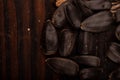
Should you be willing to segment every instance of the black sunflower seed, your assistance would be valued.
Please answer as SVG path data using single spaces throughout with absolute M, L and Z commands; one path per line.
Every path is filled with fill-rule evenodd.
M 99 58 L 95 56 L 90 56 L 85 55 L 81 56 L 77 56 L 73 57 L 74 60 L 80 64 L 90 66 L 96 67 L 100 66 L 100 58 Z
M 69 29 L 65 29 L 61 31 L 61 39 L 60 37 L 61 41 L 61 42 L 59 50 L 61 56 L 66 56 L 70 55 L 73 49 L 75 42 L 76 37 L 76 33 L 69 30 Z
M 68 5 L 67 5 L 65 10 L 67 19 L 71 25 L 75 28 L 78 28 L 79 30 L 81 22 L 82 18 L 81 20 L 81 13 L 80 15 L 77 9 L 74 5 L 70 4 Z
M 106 0 L 85 0 L 85 3 L 87 7 L 93 10 L 106 10 L 111 9 L 111 5 L 110 1 Z
M 76 75 L 79 71 L 79 67 L 78 64 L 77 64 L 73 61 L 68 59 L 55 57 L 56 58 L 48 58 L 46 61 L 46 62 L 53 71 L 59 74 L 63 74 L 67 75 L 72 76 Z
M 120 80 L 120 68 L 118 69 L 113 71 L 109 76 L 109 80 Z
M 79 76 L 80 74 L 80 79 L 83 80 L 100 80 L 100 79 L 102 76 L 102 69 L 98 68 L 85 68 L 87 69 L 83 69 L 81 70 Z
M 46 27 L 45 36 L 45 41 L 46 47 L 46 51 L 45 55 L 48 55 L 55 54 L 55 53 L 57 50 L 58 39 L 56 30 L 53 25 L 52 25 L 50 21 L 49 20 Z
M 109 29 L 110 29 L 110 27 L 113 22 L 112 14 L 108 11 L 104 11 L 97 13 L 89 17 L 85 20 L 82 22 L 81 27 L 82 30 L 90 32 L 100 32 L 105 31 Z
M 113 62 L 118 63 L 120 64 L 120 44 L 116 43 L 112 43 L 110 47 L 108 52 L 107 53 L 108 58 L 112 60 Z
M 118 40 L 120 40 L 120 25 L 119 25 L 116 30 L 115 34 Z
M 67 3 L 68 2 L 64 3 L 59 7 L 57 9 L 53 15 L 52 19 L 52 23 L 56 26 L 54 27 L 60 28 L 64 26 L 66 22 L 65 12 L 64 11 L 67 4 Z
M 116 21 L 119 22 L 120 22 L 120 10 L 117 10 L 116 15 Z

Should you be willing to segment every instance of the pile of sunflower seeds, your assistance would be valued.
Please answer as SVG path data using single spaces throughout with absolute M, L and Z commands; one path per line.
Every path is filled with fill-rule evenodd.
M 66 0 L 57 8 L 52 17 L 52 19 L 48 20 L 47 20 L 45 29 L 43 30 L 44 32 L 44 51 L 45 49 L 44 56 L 45 54 L 47 58 L 46 60 L 46 64 L 57 74 L 71 76 L 78 76 L 80 80 L 120 80 L 120 29 L 120 1 L 118 0 Z

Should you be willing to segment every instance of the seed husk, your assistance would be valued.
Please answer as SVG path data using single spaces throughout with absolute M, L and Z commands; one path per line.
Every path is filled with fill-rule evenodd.
M 116 1 L 112 2 L 112 5 L 116 5 L 120 3 L 120 1 L 118 0 L 114 0 Z
M 120 68 L 116 69 L 118 70 L 115 70 L 112 72 L 111 73 L 109 76 L 109 80 L 120 80 Z
M 46 50 L 45 55 L 48 55 L 55 54 L 57 50 L 58 42 L 58 38 L 56 30 L 50 20 L 49 22 L 48 20 L 45 33 L 45 38 Z
M 111 9 L 112 3 L 111 5 L 110 1 L 106 0 L 86 0 L 84 1 L 87 7 L 93 10 L 107 10 Z
M 107 53 L 107 57 L 114 62 L 120 64 L 120 44 L 113 42 L 115 43 L 112 43 L 110 47 L 108 52 Z
M 110 27 L 113 22 L 112 14 L 108 11 L 103 11 L 98 13 L 97 13 L 89 17 L 85 20 L 82 22 L 81 27 L 82 30 L 90 32 L 102 32 L 107 30 L 111 28 Z
M 61 42 L 59 50 L 61 56 L 69 56 L 71 53 L 73 49 L 75 42 L 76 37 L 76 33 L 71 31 L 72 30 L 66 29 L 65 29 L 61 31 Z
M 120 40 L 120 25 L 118 25 L 117 30 L 116 28 L 115 34 L 118 40 Z
M 89 8 L 87 7 L 84 1 L 86 0 L 72 0 L 75 2 L 77 9 L 78 11 L 79 9 L 80 14 L 82 14 L 83 19 L 84 19 L 92 15 L 93 13 L 93 11 Z
M 65 7 L 67 3 L 66 1 L 65 3 L 61 4 L 61 6 L 57 8 L 53 15 L 52 19 L 52 23 L 56 26 L 54 27 L 60 28 L 64 26 L 66 22 L 65 12 L 63 11 L 65 11 Z
M 100 65 L 100 58 L 95 56 L 88 56 L 90 55 L 86 56 L 88 55 L 85 55 L 81 56 L 77 56 L 73 57 L 74 60 L 81 65 L 81 64 L 84 65 L 95 67 L 99 67 Z
M 57 8 L 58 7 L 66 1 L 67 0 L 57 0 L 56 3 Z
M 69 3 L 69 5 L 67 5 L 65 10 L 67 19 L 71 25 L 75 28 L 81 29 L 79 28 L 81 27 L 79 27 L 81 23 L 81 13 L 80 15 L 77 9 L 73 4 Z
M 98 35 L 98 34 L 93 33 L 84 31 L 80 31 L 79 36 L 80 37 L 76 40 L 78 40 L 77 45 L 78 43 L 78 52 L 81 56 L 81 54 L 84 55 L 88 54 L 89 55 L 95 55 L 97 47 L 96 46 L 97 44 L 96 39 Z
M 118 11 L 117 9 L 116 16 L 116 21 L 119 22 L 120 22 L 120 8 Z
M 59 74 L 65 74 L 63 75 L 73 76 L 77 75 L 79 71 L 79 67 L 78 64 L 77 64 L 73 61 L 69 59 L 57 57 L 53 57 L 55 58 L 48 58 L 46 61 L 46 62 L 51 69 L 55 72 Z
M 87 69 L 83 69 L 81 70 L 79 76 L 80 74 L 80 80 L 100 80 L 100 79 L 102 75 L 102 69 L 100 68 L 85 68 Z

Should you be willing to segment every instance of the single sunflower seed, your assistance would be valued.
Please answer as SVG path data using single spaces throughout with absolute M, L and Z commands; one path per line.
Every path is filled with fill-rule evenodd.
M 54 57 L 55 58 L 50 58 L 46 59 L 46 62 L 53 71 L 59 74 L 63 74 L 71 76 L 76 76 L 74 75 L 78 74 L 79 70 L 79 68 L 78 64 L 77 64 L 73 61 L 69 59 L 64 58 Z

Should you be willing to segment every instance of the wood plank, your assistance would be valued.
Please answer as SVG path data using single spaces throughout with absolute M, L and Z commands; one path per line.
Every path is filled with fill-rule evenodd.
M 10 38 L 10 48 L 11 46 L 10 50 L 11 48 L 10 52 L 11 50 L 10 54 L 11 64 L 10 63 L 11 69 L 10 73 L 11 71 L 11 80 L 18 80 L 18 61 L 17 46 L 17 25 L 16 14 L 16 10 L 15 5 L 13 0 L 7 0 L 7 4 L 8 16 L 9 24 L 8 22 L 9 26 L 9 29 L 10 33 L 8 34 Z
M 5 41 L 5 48 L 6 54 L 5 52 L 6 59 L 6 63 L 5 61 L 6 65 L 6 79 L 11 79 L 11 65 L 10 67 L 11 63 L 10 54 L 11 50 L 10 43 L 10 36 L 9 23 L 9 18 L 8 9 L 7 0 L 3 0 L 4 8 L 4 27 Z
M 30 8 L 31 4 L 30 6 L 30 0 L 21 0 L 22 12 L 21 16 L 22 14 L 22 24 L 23 38 L 23 55 L 24 67 L 24 71 L 25 73 L 24 72 L 25 78 L 25 80 L 31 80 L 31 33 L 30 28 L 31 30 L 30 19 Z
M 22 23 L 22 14 L 21 16 L 22 10 L 22 5 L 20 0 L 14 0 L 16 9 L 17 23 L 17 45 L 18 51 L 17 49 L 18 55 L 18 61 L 19 65 L 18 63 L 19 67 L 19 72 L 18 70 L 19 74 L 19 78 L 18 76 L 19 80 L 24 80 L 24 75 L 25 77 L 24 73 L 25 75 L 24 71 L 24 67 L 23 54 L 23 47 L 24 49 L 23 44 L 23 38 L 22 40 L 23 35 L 22 26 L 23 28 Z
M 42 53 L 43 53 L 41 49 L 41 44 L 40 46 L 41 42 L 40 44 L 41 35 L 43 27 L 43 26 L 45 19 L 45 4 L 44 0 L 33 0 L 34 2 L 33 6 L 34 8 L 35 19 L 34 23 L 36 31 L 36 38 L 37 46 L 36 44 L 37 48 L 36 62 L 37 76 L 37 80 L 45 80 L 45 58 Z
M 1 43 L 0 46 L 0 50 L 1 48 L 0 53 L 2 57 L 2 66 L 1 64 L 2 68 L 1 66 L 2 72 L 1 70 L 2 75 L 2 79 L 0 80 L 6 80 L 6 57 L 5 44 L 5 36 L 4 32 L 5 34 L 4 29 L 4 7 L 3 0 L 0 0 L 0 19 L 1 17 L 0 22 L 0 40 L 1 38 L 0 43 Z

